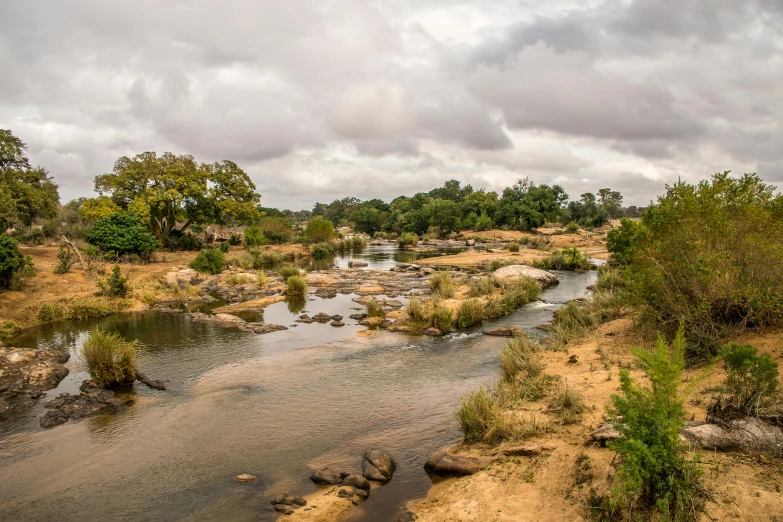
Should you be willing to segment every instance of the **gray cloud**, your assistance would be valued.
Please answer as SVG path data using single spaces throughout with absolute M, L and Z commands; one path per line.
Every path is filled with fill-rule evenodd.
M 695 181 L 719 170 L 756 171 L 770 181 L 783 181 L 782 134 L 783 108 L 783 4 L 778 0 L 609 0 L 588 5 L 570 0 L 521 4 L 514 0 L 486 3 L 473 0 L 344 0 L 287 2 L 239 0 L 218 3 L 208 1 L 35 0 L 0 4 L 0 127 L 10 128 L 30 145 L 31 159 L 49 169 L 61 186 L 63 199 L 90 194 L 93 176 L 109 171 L 118 156 L 152 150 L 192 154 L 201 160 L 235 159 L 249 172 L 262 191 L 266 205 L 308 208 L 316 201 L 351 195 L 389 199 L 398 194 L 426 190 L 451 178 L 496 190 L 524 175 L 541 182 L 561 182 L 572 195 L 610 185 L 626 192 L 626 203 L 646 204 L 666 180 L 680 178 Z

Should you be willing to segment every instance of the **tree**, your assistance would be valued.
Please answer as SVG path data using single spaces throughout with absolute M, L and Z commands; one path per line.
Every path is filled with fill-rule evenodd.
M 9 130 L 0 129 L 0 226 L 3 230 L 14 225 L 31 226 L 38 218 L 47 219 L 56 217 L 59 199 L 58 188 L 46 170 L 40 167 L 32 168 L 27 157 L 27 146 Z
M 467 185 L 463 188 L 458 180 L 450 180 L 445 182 L 443 186 L 430 191 L 427 195 L 433 199 L 441 199 L 456 202 L 460 201 L 469 194 L 473 192 L 472 186 Z
M 160 240 L 171 234 L 178 222 L 184 223 L 178 230 L 183 233 L 191 223 L 222 223 L 233 220 L 248 221 L 260 216 L 257 206 L 260 199 L 250 178 L 233 162 L 227 161 L 198 165 L 191 155 L 177 156 L 168 152 L 158 157 L 155 152 L 146 152 L 131 158 L 124 156 L 116 161 L 113 173 L 95 177 L 95 190 L 101 195 L 108 195 L 121 208 L 139 217 Z
M 135 254 L 144 257 L 160 246 L 158 242 L 138 217 L 130 214 L 114 214 L 111 216 L 97 221 L 91 230 L 86 233 L 85 238 L 88 242 L 106 252 L 113 252 L 118 255 L 127 254 Z
M 315 216 L 308 224 L 303 235 L 312 243 L 317 243 L 331 241 L 334 237 L 334 228 L 331 221 L 320 216 Z
M 121 211 L 120 207 L 110 198 L 106 196 L 100 196 L 96 198 L 85 199 L 78 208 L 78 211 L 83 220 L 94 222 L 109 217 L 112 215 Z
M 569 197 L 560 185 L 536 185 L 526 178 L 518 180 L 512 187 L 504 189 L 495 218 L 496 225 L 506 225 L 524 230 L 542 226 L 547 222 L 558 221 L 563 211 L 562 207 Z
M 372 235 L 381 228 L 388 218 L 388 212 L 383 212 L 368 204 L 363 204 L 350 214 L 349 220 L 353 222 L 357 231 L 366 233 Z
M 614 191 L 608 188 L 603 188 L 598 191 L 598 202 L 601 207 L 610 217 L 616 217 L 619 215 L 619 211 L 621 207 L 623 198 L 619 191 Z
M 472 212 L 479 216 L 483 214 L 493 217 L 497 209 L 499 201 L 497 192 L 486 192 L 482 189 L 470 193 L 465 196 L 460 203 L 464 215 L 466 215 Z
M 423 207 L 423 211 L 424 215 L 429 216 L 429 225 L 440 228 L 442 234 L 448 234 L 461 229 L 461 223 L 462 211 L 458 203 L 454 201 L 441 199 L 436 199 Z
M 11 287 L 14 280 L 22 270 L 26 264 L 25 257 L 21 252 L 16 240 L 4 234 L 0 234 L 0 288 L 5 289 Z

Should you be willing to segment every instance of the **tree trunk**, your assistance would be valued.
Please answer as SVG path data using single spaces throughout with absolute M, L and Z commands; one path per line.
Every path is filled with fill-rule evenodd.
M 86 272 L 86 266 L 84 260 L 75 243 L 69 240 L 63 235 L 58 238 L 65 243 L 73 249 L 77 256 L 82 270 Z

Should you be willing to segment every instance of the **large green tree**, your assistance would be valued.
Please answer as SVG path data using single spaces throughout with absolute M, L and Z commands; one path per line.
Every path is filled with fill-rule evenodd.
M 260 217 L 258 206 L 261 199 L 248 175 L 233 162 L 227 161 L 198 165 L 191 155 L 178 156 L 168 152 L 159 156 L 154 152 L 144 152 L 132 158 L 125 156 L 118 159 L 111 174 L 100 175 L 95 178 L 95 190 L 102 195 L 108 195 L 121 208 L 141 218 L 159 239 L 168 236 L 180 222 L 179 232 L 183 232 L 193 223 L 223 223 L 233 221 L 249 221 Z
M 520 179 L 511 187 L 504 189 L 495 217 L 495 223 L 525 230 L 542 226 L 547 222 L 553 222 L 558 221 L 563 211 L 563 206 L 569 197 L 559 185 L 550 186 L 545 184 L 536 185 L 528 179 Z
M 0 129 L 0 226 L 3 230 L 9 227 L 17 225 L 29 226 L 39 218 L 48 219 L 56 216 L 59 202 L 58 188 L 46 170 L 40 167 L 33 168 L 29 163 L 26 144 L 8 130 Z

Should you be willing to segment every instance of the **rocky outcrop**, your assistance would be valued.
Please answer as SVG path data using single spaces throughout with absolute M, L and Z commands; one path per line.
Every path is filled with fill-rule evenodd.
M 342 484 L 343 478 L 342 474 L 333 470 L 327 466 L 315 471 L 310 478 L 312 481 L 318 484 L 322 484 L 333 485 Z
M 313 316 L 312 319 L 317 322 L 322 323 L 326 323 L 332 320 L 331 316 L 323 312 L 319 312 Z
M 376 450 L 366 451 L 363 457 L 362 466 L 362 475 L 369 480 L 385 483 L 389 482 L 392 478 L 393 474 L 396 469 L 396 463 L 392 457 L 382 451 Z
M 164 275 L 164 280 L 169 287 L 177 286 L 183 287 L 189 284 L 192 285 L 197 285 L 204 280 L 198 272 L 190 268 L 184 268 L 182 269 L 174 269 Z
M 63 352 L 7 347 L 0 347 L 0 417 L 17 412 L 25 411 L 33 407 L 37 401 L 45 392 L 54 388 L 68 375 L 69 369 L 63 364 L 69 360 L 69 353 Z
M 471 475 L 485 468 L 497 460 L 498 456 L 494 455 L 490 456 L 476 456 L 460 455 L 455 453 L 454 448 L 450 447 L 438 451 L 429 457 L 424 466 L 426 471 L 432 474 L 446 477 Z
M 543 288 L 556 284 L 560 281 L 553 273 L 526 265 L 511 265 L 498 269 L 491 275 L 498 280 L 504 282 L 514 281 L 526 277 L 532 278 Z
M 364 476 L 356 474 L 352 474 L 345 477 L 342 481 L 342 485 L 349 486 L 353 488 L 368 491 L 372 488 L 369 482 Z
M 302 497 L 293 495 L 289 493 L 283 493 L 285 494 L 278 495 L 271 500 L 271 503 L 276 511 L 288 515 L 294 514 L 295 510 L 307 504 L 307 501 Z
M 108 390 L 95 387 L 92 381 L 86 380 L 80 388 L 80 395 L 62 394 L 45 405 L 46 408 L 51 410 L 40 419 L 40 425 L 44 428 L 51 428 L 71 420 L 76 420 L 87 417 L 102 414 L 111 414 L 116 413 L 124 406 L 128 404 L 133 400 L 121 400 L 115 397 L 114 393 Z
M 511 326 L 509 327 L 504 327 L 487 330 L 483 331 L 482 333 L 489 336 L 512 337 L 522 335 L 524 334 L 524 330 L 518 326 Z
M 713 424 L 702 424 L 687 426 L 680 433 L 693 447 L 726 452 L 739 452 L 755 454 L 762 454 L 779 457 L 783 455 L 783 433 L 779 427 L 768 424 L 757 418 L 748 417 L 727 422 L 723 425 Z
M 194 312 L 189 314 L 194 321 L 211 323 L 218 326 L 235 328 L 247 331 L 251 331 L 258 334 L 264 334 L 289 329 L 286 326 L 268 323 L 249 323 L 239 317 L 225 313 L 210 314 Z

